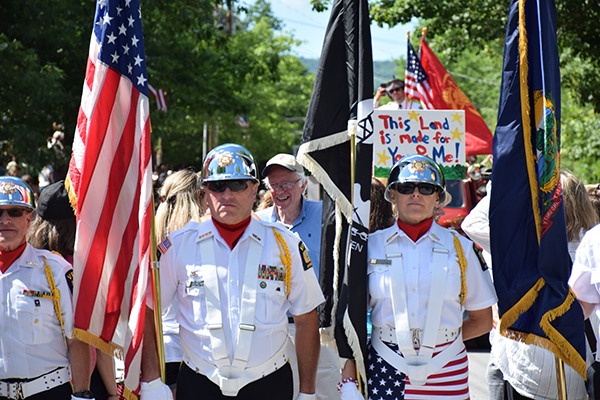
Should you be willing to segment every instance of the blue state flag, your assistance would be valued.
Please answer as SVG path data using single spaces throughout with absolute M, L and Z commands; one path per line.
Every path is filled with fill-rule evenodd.
M 497 125 L 493 145 L 494 163 L 492 177 L 493 187 L 490 205 L 490 228 L 494 281 L 499 300 L 498 305 L 501 318 L 500 331 L 504 336 L 549 349 L 585 378 L 585 342 L 583 313 L 567 283 L 571 270 L 560 182 L 560 103 L 561 99 L 559 61 L 556 39 L 556 10 L 553 0 L 511 0 L 506 36 L 501 92 Z

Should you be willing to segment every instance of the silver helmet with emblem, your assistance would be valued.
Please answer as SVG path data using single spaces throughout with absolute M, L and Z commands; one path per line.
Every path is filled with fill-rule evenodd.
M 230 143 L 219 146 L 210 151 L 204 160 L 202 174 L 203 182 L 226 180 L 253 180 L 258 181 L 257 170 L 253 157 L 250 152 L 240 145 Z
M 22 179 L 12 176 L 0 176 L 0 206 L 11 205 L 26 207 L 30 209 L 35 209 L 35 200 L 33 191 Z
M 418 183 L 427 183 L 435 185 L 439 188 L 439 201 L 441 205 L 446 200 L 445 180 L 441 167 L 432 159 L 423 155 L 411 155 L 403 157 L 395 163 L 390 172 L 387 185 L 384 196 L 387 201 L 391 202 L 390 193 L 391 187 L 397 183 L 405 183 L 409 182 Z

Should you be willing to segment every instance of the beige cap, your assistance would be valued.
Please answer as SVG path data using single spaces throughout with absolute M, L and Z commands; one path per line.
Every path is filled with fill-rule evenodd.
M 265 168 L 263 169 L 262 174 L 263 177 L 267 177 L 268 174 L 271 169 L 276 166 L 280 166 L 292 171 L 298 172 L 303 174 L 304 170 L 302 166 L 296 159 L 293 155 L 280 153 L 271 158 L 267 163 Z

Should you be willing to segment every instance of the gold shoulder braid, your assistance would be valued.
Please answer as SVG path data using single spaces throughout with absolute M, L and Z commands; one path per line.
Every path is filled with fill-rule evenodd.
M 459 240 L 457 236 L 452 232 L 452 234 L 454 237 L 454 245 L 456 249 L 459 261 L 461 272 L 461 290 L 459 298 L 461 305 L 464 304 L 465 299 L 466 295 L 466 287 L 465 272 L 467 264 L 464 255 L 462 247 Z
M 44 260 L 46 277 L 51 290 L 55 311 L 58 317 L 63 335 L 64 337 L 64 325 L 61 312 L 60 305 L 60 290 L 56 287 L 55 283 L 50 266 L 49 266 L 45 257 L 43 257 Z
M 280 233 L 279 234 L 273 226 L 273 230 L 280 252 L 281 260 L 285 267 L 286 273 L 285 279 L 286 291 L 286 297 L 289 296 L 291 276 L 291 258 L 289 250 L 287 244 L 283 238 Z

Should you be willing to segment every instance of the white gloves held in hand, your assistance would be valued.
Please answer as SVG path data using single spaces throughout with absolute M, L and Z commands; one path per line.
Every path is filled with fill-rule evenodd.
M 150 382 L 141 382 L 140 400 L 173 400 L 172 392 L 170 388 L 165 384 L 164 384 L 160 378 L 158 378 Z

